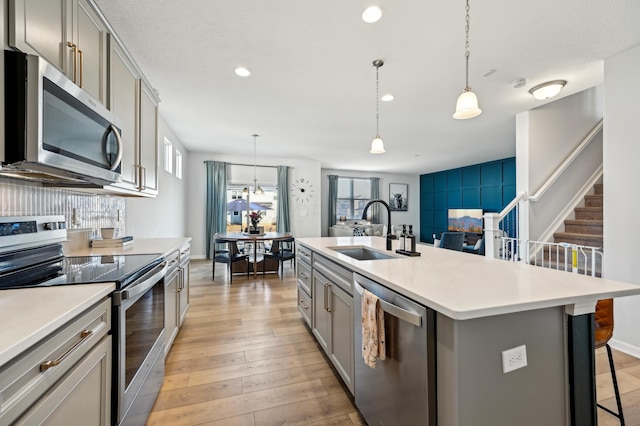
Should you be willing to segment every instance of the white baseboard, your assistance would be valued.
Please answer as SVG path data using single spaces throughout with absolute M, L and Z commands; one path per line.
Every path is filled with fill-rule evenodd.
M 640 359 L 640 347 L 629 344 L 612 338 L 609 342 L 610 346 L 615 349 Z
M 191 259 L 201 260 L 206 259 L 206 255 L 190 255 Z

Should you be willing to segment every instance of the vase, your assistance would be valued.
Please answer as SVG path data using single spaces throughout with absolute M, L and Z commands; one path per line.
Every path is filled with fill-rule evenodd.
M 258 221 L 251 221 L 252 228 L 251 232 L 253 233 L 257 233 L 258 231 Z

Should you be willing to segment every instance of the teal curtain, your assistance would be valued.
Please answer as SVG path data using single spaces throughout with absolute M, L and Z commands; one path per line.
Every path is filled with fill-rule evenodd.
M 338 175 L 328 175 L 329 182 L 328 191 L 328 226 L 329 228 L 336 224 L 337 220 L 337 205 L 338 183 Z
M 379 186 L 380 178 L 376 177 L 370 178 L 371 188 L 371 200 L 380 199 L 380 193 Z M 379 203 L 376 203 L 370 206 L 372 218 L 372 223 L 380 223 L 380 212 Z
M 289 200 L 288 168 L 288 166 L 277 166 L 277 178 L 278 200 L 277 217 L 276 228 L 277 232 L 290 232 Z
M 206 248 L 207 259 L 211 259 L 213 255 L 213 241 L 215 233 L 226 232 L 227 218 L 227 193 L 226 184 L 227 180 L 226 171 L 226 162 L 205 161 L 206 169 Z

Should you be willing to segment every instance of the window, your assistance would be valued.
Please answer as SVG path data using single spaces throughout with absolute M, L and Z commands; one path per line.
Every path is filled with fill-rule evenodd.
M 339 177 L 338 182 L 336 220 L 339 220 L 342 215 L 349 219 L 360 219 L 365 205 L 371 198 L 371 180 L 368 178 L 355 178 Z
M 175 154 L 175 174 L 178 179 L 182 179 L 182 155 L 180 151 L 176 149 Z
M 164 170 L 171 174 L 172 174 L 173 152 L 173 147 L 171 142 L 166 138 L 164 138 Z
M 247 194 L 242 191 L 245 186 L 228 185 L 227 188 L 227 232 L 238 232 L 247 226 Z M 264 194 L 260 195 L 251 193 L 249 197 L 250 199 L 250 211 L 262 211 L 262 216 L 258 226 L 263 227 L 265 232 L 275 232 L 276 228 L 277 210 L 277 187 L 263 187 Z

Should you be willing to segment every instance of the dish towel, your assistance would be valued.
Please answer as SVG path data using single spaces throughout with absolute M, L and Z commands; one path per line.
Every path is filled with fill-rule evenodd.
M 379 302 L 379 298 L 375 295 L 363 288 L 362 299 L 362 308 L 361 312 L 362 318 L 362 355 L 365 362 L 370 368 L 376 368 L 377 360 L 386 360 L 385 336 L 384 317 L 384 312 Z

